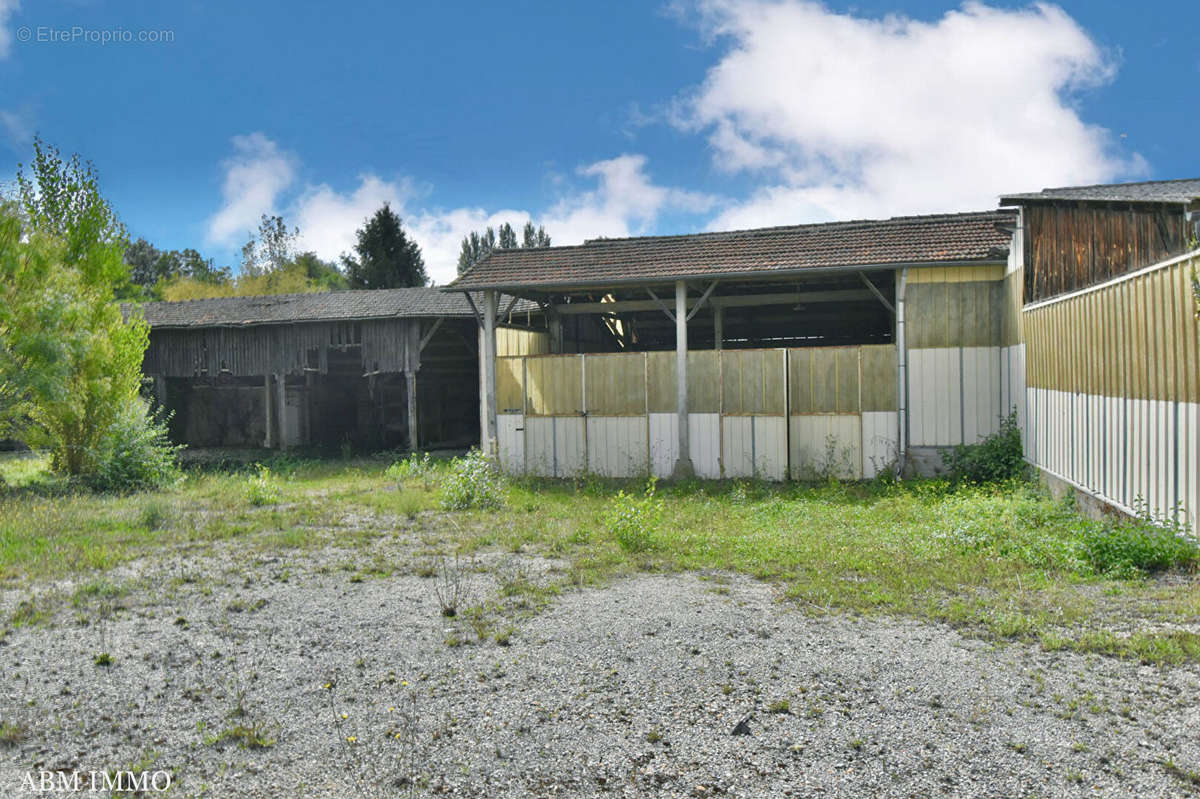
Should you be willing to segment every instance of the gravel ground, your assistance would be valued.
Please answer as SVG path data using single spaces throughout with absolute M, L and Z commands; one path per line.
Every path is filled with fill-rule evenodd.
M 25 727 L 18 741 L 0 745 L 0 796 L 23 796 L 27 770 L 171 769 L 175 796 L 302 797 L 399 796 L 409 791 L 460 796 L 830 796 L 847 797 L 1188 796 L 1200 789 L 1200 714 L 1195 666 L 1167 669 L 961 637 L 945 627 L 904 620 L 807 614 L 779 600 L 771 586 L 729 574 L 649 575 L 562 593 L 538 614 L 498 590 L 519 571 L 535 582 L 554 580 L 559 563 L 494 555 L 471 580 L 472 601 L 491 604 L 482 641 L 469 618 L 443 618 L 435 592 L 443 578 L 406 573 L 362 578 L 338 567 L 346 553 L 323 552 L 252 562 L 243 555 L 139 565 L 123 575 L 139 586 L 123 597 L 68 603 L 47 621 L 15 628 L 0 640 L 4 719 Z M 240 724 L 270 746 L 259 748 L 217 738 Z M 7 616 L 29 592 L 0 597 Z M 96 665 L 100 652 L 111 653 L 111 664 Z

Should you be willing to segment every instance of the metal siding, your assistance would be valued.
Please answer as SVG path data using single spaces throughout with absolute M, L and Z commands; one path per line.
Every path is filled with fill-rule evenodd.
M 588 416 L 586 420 L 587 430 L 587 464 L 589 472 L 606 477 L 635 477 L 648 474 L 648 449 L 646 417 L 610 417 Z
M 861 479 L 863 458 L 862 439 L 862 422 L 859 415 L 822 414 L 818 415 L 798 415 L 790 417 L 790 456 L 792 477 L 801 480 L 810 480 L 822 477 L 830 470 L 840 479 Z M 880 414 L 894 417 L 894 414 Z
M 523 430 L 524 416 L 517 414 L 497 414 L 497 439 L 501 469 L 508 474 L 522 474 L 525 470 L 524 450 L 525 438 Z
M 864 411 L 861 416 L 862 476 L 865 480 L 873 478 L 881 471 L 894 465 L 898 456 L 898 412 L 872 412 Z

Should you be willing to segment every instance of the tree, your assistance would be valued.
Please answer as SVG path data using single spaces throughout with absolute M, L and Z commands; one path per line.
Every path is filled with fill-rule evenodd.
M 16 404 L 5 409 L 9 420 L 23 427 L 31 442 L 49 447 L 53 469 L 67 475 L 97 475 L 118 460 L 126 467 L 130 446 L 146 445 L 160 464 L 173 467 L 173 454 L 162 446 L 162 428 L 149 419 L 140 397 L 142 360 L 148 341 L 148 325 L 136 313 L 126 320 L 114 299 L 116 291 L 129 282 L 124 228 L 100 193 L 94 167 L 75 156 L 65 162 L 56 150 L 37 140 L 29 175 L 19 166 L 20 215 L 7 207 L 0 216 L 0 384 Z
M 493 250 L 518 248 L 517 235 L 511 224 L 506 222 L 500 225 L 498 232 L 489 226 L 482 234 L 473 231 L 462 239 L 457 267 L 458 274 L 463 274 Z M 532 222 L 526 222 L 522 232 L 521 248 L 550 247 L 551 239 L 542 227 L 534 228 Z
M 526 222 L 523 231 L 523 235 L 522 248 L 534 248 L 547 247 L 551 246 L 551 238 L 545 231 L 544 227 L 540 226 L 535 230 L 532 222 Z
M 299 228 L 288 229 L 281 216 L 276 215 L 270 216 L 263 214 L 260 221 L 257 239 L 252 235 L 242 249 L 243 259 L 241 273 L 245 275 L 260 275 L 281 269 L 295 260 L 296 246 L 299 235 Z
M 404 232 L 400 217 L 385 203 L 356 234 L 357 240 L 354 250 L 356 256 L 343 256 L 343 267 L 350 287 L 356 289 L 378 289 L 428 285 L 428 278 L 419 246 Z

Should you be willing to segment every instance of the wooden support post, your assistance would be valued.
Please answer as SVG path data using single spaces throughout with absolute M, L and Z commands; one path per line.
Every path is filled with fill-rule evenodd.
M 498 456 L 497 441 L 496 379 L 496 340 L 497 292 L 493 290 L 484 290 L 484 369 L 486 421 L 482 448 L 485 454 L 494 457 Z
M 271 381 L 271 375 L 264 375 L 264 398 L 265 432 L 264 447 L 271 450 L 274 446 L 273 428 L 274 424 L 272 408 L 273 404 Z
M 717 305 L 714 309 L 714 350 L 721 351 L 723 347 L 724 308 Z
M 287 450 L 287 415 L 286 392 L 286 375 L 282 374 L 276 374 L 275 379 L 277 384 L 278 400 L 278 448 L 281 450 Z
M 549 331 L 549 349 L 552 354 L 559 354 L 563 352 L 563 320 L 561 315 L 552 308 L 547 308 L 547 320 Z
M 685 281 L 677 281 L 675 285 L 676 303 L 674 318 L 676 325 L 677 384 L 678 448 L 678 458 L 674 467 L 672 476 L 677 479 L 687 478 L 695 475 L 690 456 L 689 439 L 687 360 L 688 347 L 687 336 L 687 287 Z
M 416 380 L 417 371 L 405 371 L 407 398 L 407 405 L 409 444 L 410 450 L 416 452 L 419 448 L 417 394 Z

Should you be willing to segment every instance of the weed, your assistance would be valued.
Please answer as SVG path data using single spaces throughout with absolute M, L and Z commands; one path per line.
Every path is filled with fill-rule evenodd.
M 645 740 L 649 743 L 654 744 L 660 742 L 663 738 L 661 731 L 656 727 L 650 730 L 646 733 Z
M 27 736 L 28 729 L 24 724 L 8 721 L 0 721 L 0 746 L 13 746 L 21 742 Z
M 113 660 L 111 656 L 107 651 L 96 654 L 93 660 L 94 664 L 99 667 L 107 667 L 113 664 Z
M 641 552 L 650 548 L 661 523 L 664 507 L 664 502 L 656 497 L 656 479 L 652 477 L 647 482 L 643 496 L 638 497 L 620 490 L 604 515 L 603 520 L 604 527 L 626 552 Z
M 436 479 L 436 471 L 434 463 L 429 453 L 418 454 L 414 452 L 405 459 L 393 463 L 385 472 L 386 477 L 396 482 L 398 486 L 402 486 L 409 481 L 418 481 L 425 491 L 431 491 Z
M 474 560 L 464 561 L 456 552 L 452 560 L 441 555 L 438 559 L 437 581 L 434 590 L 442 616 L 451 618 L 457 615 L 461 607 L 465 605 L 472 593 L 472 574 L 474 570 Z
M 997 484 L 1007 481 L 1027 479 L 1028 467 L 1024 460 L 1020 429 L 1015 409 L 1000 421 L 999 429 L 976 444 L 963 444 L 942 453 L 951 481 L 955 484 Z
M 282 492 L 277 480 L 268 466 L 260 463 L 256 465 L 257 472 L 246 480 L 245 488 L 247 499 L 251 505 L 256 506 L 273 505 L 279 503 L 282 497 Z
M 789 701 L 785 699 L 772 701 L 768 708 L 768 712 L 775 714 L 790 714 L 791 710 Z
M 143 505 L 141 511 L 141 526 L 150 531 L 157 531 L 168 524 L 172 514 L 172 507 L 168 502 L 158 499 L 153 499 Z
M 235 743 L 241 748 L 251 750 L 269 748 L 276 743 L 273 729 L 263 722 L 253 721 L 249 723 L 238 723 L 225 728 L 220 732 L 205 739 L 205 744 L 209 746 L 221 746 L 227 743 Z
M 1168 757 L 1162 764 L 1166 772 L 1180 781 L 1192 787 L 1200 788 L 1200 771 L 1185 768 L 1178 765 L 1172 757 Z
M 477 450 L 472 450 L 468 455 L 452 460 L 450 467 L 450 472 L 443 485 L 441 500 L 442 507 L 447 510 L 460 511 L 474 508 L 481 509 L 499 509 L 504 505 L 504 482 L 494 462 Z

